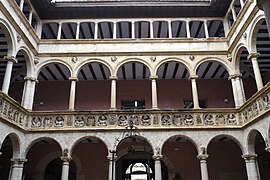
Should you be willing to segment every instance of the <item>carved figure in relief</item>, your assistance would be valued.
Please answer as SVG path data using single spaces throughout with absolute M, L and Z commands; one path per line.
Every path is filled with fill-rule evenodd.
M 192 115 L 191 114 L 187 114 L 185 115 L 184 116 L 184 121 L 186 125 L 193 125 L 194 124 L 194 120 Z
M 148 125 L 152 124 L 151 123 L 151 119 L 149 115 L 142 115 L 141 120 L 141 124 L 145 126 Z
M 87 121 L 86 125 L 89 126 L 95 126 L 96 124 L 95 116 L 91 116 L 93 115 L 87 117 Z
M 104 115 L 100 116 L 99 117 L 98 122 L 98 126 L 107 126 L 107 117 Z
M 168 115 L 163 115 L 161 119 L 162 125 L 171 125 L 170 118 L 170 116 Z

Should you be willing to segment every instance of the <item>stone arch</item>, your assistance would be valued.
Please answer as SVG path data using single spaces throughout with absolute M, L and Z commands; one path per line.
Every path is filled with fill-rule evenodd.
M 224 137 L 225 137 L 231 140 L 235 143 L 237 144 L 237 145 L 240 149 L 243 154 L 245 151 L 245 149 L 243 143 L 241 143 L 241 141 L 235 137 L 231 135 L 227 134 L 220 134 L 218 135 L 217 135 L 211 138 L 206 144 L 207 144 L 206 149 L 208 149 L 210 143 L 215 139 L 221 137 L 219 138 Z
M 194 72 L 193 72 L 194 74 L 197 73 L 198 68 L 204 63 L 207 62 L 212 62 L 210 61 L 220 63 L 227 71 L 230 76 L 231 74 L 231 66 L 230 68 L 229 64 L 225 63 L 226 62 L 222 59 L 215 57 L 208 57 L 203 59 L 202 59 L 197 62 L 194 68 Z
M 169 137 L 164 141 L 163 142 L 160 150 L 162 153 L 163 148 L 166 143 L 166 141 L 167 143 L 169 139 L 176 137 L 182 137 L 186 139 L 193 144 L 198 154 L 199 154 L 199 148 L 200 148 L 196 142 L 195 140 L 190 137 L 185 135 L 177 134 L 178 135 L 174 135 Z
M 155 75 L 152 68 L 150 64 L 144 60 L 139 58 L 127 58 L 129 59 L 124 59 L 126 60 L 120 61 L 122 62 L 118 64 L 115 69 L 115 73 L 117 76 L 117 73 L 120 68 L 121 67 L 125 64 L 133 62 L 142 64 L 147 67 L 150 73 L 150 77 L 151 76 Z
M 44 136 L 43 137 L 39 137 L 30 141 L 26 144 L 25 143 L 25 147 L 24 152 L 22 152 L 23 157 L 26 157 L 30 149 L 38 142 L 42 140 L 47 140 L 45 139 L 50 140 L 51 140 L 57 144 L 61 151 L 63 150 L 61 145 L 59 141 L 55 138 Z
M 9 25 L 4 19 L 0 18 L 0 26 L 3 30 L 4 31 L 8 44 L 7 42 L 8 48 L 8 50 L 7 55 L 10 56 L 14 56 L 15 50 L 16 49 L 15 40 L 14 34 L 10 26 Z
M 78 75 L 83 66 L 84 66 L 91 63 L 98 63 L 104 65 L 109 71 L 111 76 L 113 73 L 113 69 L 109 63 L 107 61 L 100 59 L 94 58 L 96 59 L 87 59 L 85 60 L 77 66 L 78 67 L 74 70 L 74 74 L 77 78 L 78 76 Z
M 255 18 L 252 24 L 251 25 L 249 35 L 250 33 L 248 40 L 248 50 L 251 52 L 257 52 L 256 41 L 258 31 L 260 26 L 265 19 L 265 17 L 263 13 L 261 14 Z
M 189 64 L 184 60 L 179 58 L 175 58 L 171 57 L 173 58 L 167 58 L 162 60 L 158 62 L 154 69 L 154 75 L 156 75 L 158 71 L 159 68 L 164 64 L 168 62 L 176 62 L 182 65 L 187 69 L 189 74 L 191 74 L 191 68 Z
M 106 147 L 107 151 L 108 152 L 109 152 L 108 150 L 108 146 L 104 140 L 105 139 L 100 138 L 102 137 L 93 136 L 89 135 L 90 136 L 85 136 L 81 137 L 74 142 L 73 143 L 70 148 L 70 155 L 71 157 L 76 146 L 77 145 L 82 141 L 88 138 L 92 138 L 90 137 L 98 139 L 101 143 L 102 141 L 102 144 Z
M 13 158 L 17 158 L 20 157 L 21 153 L 21 141 L 19 137 L 16 133 L 11 133 L 7 134 L 5 138 L 4 137 L 4 141 L 8 136 L 10 139 L 12 144 L 13 152 Z M 2 144 L 2 142 L 0 145 L 0 149 Z
M 34 59 L 32 55 L 32 54 L 28 48 L 29 47 L 23 46 L 21 46 L 18 50 L 16 54 L 17 55 L 21 50 L 24 55 L 26 59 L 26 74 L 27 78 L 28 76 L 30 77 L 33 73 L 33 69 L 34 65 L 33 63 Z
M 266 139 L 260 131 L 256 129 L 251 129 L 253 130 L 250 130 L 248 134 L 246 143 L 247 147 L 247 153 L 250 154 L 255 154 L 255 143 L 256 137 L 259 133 L 263 138 L 264 139 Z
M 60 64 L 66 67 L 69 71 L 70 75 L 74 74 L 73 73 L 73 69 L 72 68 L 69 64 L 69 63 L 64 60 L 60 59 L 51 59 L 40 63 L 37 68 L 36 75 L 37 78 L 39 74 L 42 69 L 47 66 L 51 64 Z
M 41 173 L 44 173 L 47 166 L 51 161 L 55 159 L 60 157 L 61 156 L 61 152 L 60 151 L 58 152 L 52 152 L 48 154 L 40 160 L 36 167 L 36 179 L 40 180 L 41 179 L 44 177 L 44 174 Z M 82 165 L 80 160 L 77 156 L 73 156 L 72 159 L 76 166 L 77 170 L 77 179 L 80 180 L 79 175 L 80 177 L 80 173 L 82 169 Z
M 243 50 L 243 49 L 247 49 L 248 53 L 249 52 L 248 48 L 245 44 L 241 43 L 235 48 L 235 52 L 232 58 L 233 68 L 233 69 L 235 72 L 236 73 L 240 73 L 240 56 Z

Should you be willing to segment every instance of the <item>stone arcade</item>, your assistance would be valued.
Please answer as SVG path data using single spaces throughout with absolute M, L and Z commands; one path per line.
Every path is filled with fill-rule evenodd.
M 146 1 L 124 0 L 114 1 L 84 0 L 0 0 L 0 80 L 2 87 L 0 94 L 0 180 L 90 180 L 256 180 L 268 180 L 270 176 L 270 12 L 270 0 L 264 0 L 171 0 L 166 1 L 152 0 Z

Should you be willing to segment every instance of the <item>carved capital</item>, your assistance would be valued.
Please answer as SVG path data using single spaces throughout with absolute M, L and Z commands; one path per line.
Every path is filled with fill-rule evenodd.
M 4 56 L 4 58 L 7 62 L 8 61 L 15 63 L 18 63 L 18 59 L 17 61 L 16 57 L 12 56 Z
M 252 160 L 256 160 L 257 156 L 257 154 L 244 154 L 246 155 L 242 155 L 242 159 L 243 158 L 247 161 Z
M 189 78 L 189 80 L 196 79 L 198 79 L 198 75 L 194 74 L 195 75 L 190 75 Z
M 62 163 L 69 163 L 72 159 L 72 157 L 67 157 L 63 156 L 59 158 L 64 162 Z
M 72 81 L 78 82 L 79 81 L 77 77 L 69 77 L 69 80 Z
M 13 166 L 22 167 L 23 167 L 23 164 L 28 161 L 26 160 L 28 159 L 22 158 L 12 158 L 11 161 Z
M 31 77 L 25 77 L 24 79 L 25 81 L 29 81 L 38 83 L 39 82 L 37 78 Z
M 158 79 L 158 76 L 156 75 L 152 75 L 154 76 L 150 76 L 149 80 L 150 78 L 150 80 L 154 80 Z
M 118 80 L 118 77 L 116 76 L 110 76 L 109 79 L 112 80 Z
M 248 60 L 252 60 L 257 59 L 260 55 L 260 53 L 250 53 L 247 58 Z
M 268 152 L 270 152 L 270 147 L 266 147 L 265 150 Z
M 158 161 L 160 161 L 162 159 L 162 155 L 154 155 L 152 156 L 153 160 Z
M 200 155 L 199 155 L 196 157 L 200 160 L 208 160 L 206 159 L 210 156 L 206 154 L 202 154 Z
M 229 80 L 237 78 L 242 78 L 242 74 L 232 74 L 234 75 L 230 75 L 228 79 Z

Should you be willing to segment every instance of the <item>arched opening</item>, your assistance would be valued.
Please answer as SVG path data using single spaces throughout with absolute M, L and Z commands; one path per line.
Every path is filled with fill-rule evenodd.
M 126 109 L 138 109 L 151 108 L 151 85 L 149 80 L 150 76 L 150 72 L 148 68 L 143 64 L 138 62 L 129 62 L 124 64 L 118 69 L 117 74 L 118 79 L 117 84 L 117 108 Z
M 257 90 L 255 78 L 251 60 L 248 60 L 248 54 L 249 56 L 248 50 L 244 47 L 242 47 L 238 52 L 237 57 L 238 65 L 240 72 L 242 76 L 242 80 L 244 88 L 246 99 L 249 99 Z
M 36 86 L 35 101 L 34 99 L 33 109 L 36 110 L 64 110 L 68 109 L 69 99 L 70 88 L 70 84 L 71 84 L 69 80 L 70 74 L 70 72 L 68 68 L 62 64 L 58 63 L 53 63 L 43 67 L 39 73 L 38 78 L 39 83 Z
M 258 24 L 258 30 L 256 35 L 256 49 L 259 54 L 260 52 L 260 56 L 258 58 L 258 62 L 261 74 L 264 84 L 265 84 L 270 81 L 270 59 L 269 51 L 270 45 L 270 38 L 265 19 L 264 21 L 261 22 L 261 24 Z
M 60 163 L 59 161 L 62 154 L 60 145 L 54 140 L 49 138 L 43 138 L 36 140 L 28 149 L 28 151 L 26 157 L 27 161 L 24 165 L 23 178 L 26 179 L 32 180 L 33 179 L 43 179 L 51 175 L 51 179 L 58 177 L 58 174 L 61 174 L 62 170 L 62 162 Z M 51 168 L 50 164 L 55 158 L 59 162 L 57 166 L 54 164 L 54 171 L 56 171 L 60 169 L 60 172 L 56 172 L 52 175 L 51 173 L 53 170 L 50 170 L 46 172 L 46 167 Z
M 265 147 L 265 142 L 260 132 L 254 130 L 251 134 L 249 138 L 249 147 L 253 148 L 249 150 L 252 150 L 250 151 L 257 155 L 257 161 L 259 169 L 260 176 L 261 180 L 265 180 L 269 179 L 270 175 L 270 153 L 265 150 L 266 146 Z
M 61 159 L 59 158 L 57 158 L 53 160 L 49 162 L 50 163 L 46 166 L 44 176 L 44 180 L 57 180 L 61 179 L 62 163 L 63 163 Z M 72 160 L 69 164 L 69 175 L 68 179 L 71 180 L 76 180 L 77 170 L 75 163 Z
M 169 108 L 187 108 L 185 109 L 193 108 L 192 94 L 191 85 L 190 81 L 188 79 L 190 75 L 186 67 L 182 64 L 174 61 L 170 61 L 163 64 L 158 68 L 157 73 L 158 78 L 157 82 L 158 100 L 158 107 L 162 109 Z
M 247 180 L 246 170 L 245 166 L 245 162 L 243 158 L 242 157 L 242 152 L 238 144 L 229 137 L 220 135 L 212 139 L 208 146 L 207 151 L 208 156 L 209 154 L 209 158 L 207 159 L 209 175 L 209 179 L 228 179 Z
M 84 177 L 85 180 L 90 179 L 108 179 L 108 164 L 107 153 L 108 151 L 106 146 L 103 141 L 102 142 L 99 138 L 93 137 L 85 137 L 81 139 L 80 139 L 73 148 L 71 156 L 73 157 L 76 156 L 80 162 L 82 168 L 81 168 L 80 172 L 78 172 L 77 176 L 79 179 L 79 176 Z
M 199 78 L 198 80 L 197 78 L 197 83 L 199 99 L 199 103 L 201 108 L 230 108 L 234 107 L 234 101 L 231 83 L 232 82 L 228 81 L 229 74 L 222 64 L 216 61 L 207 61 L 199 65 L 196 72 Z
M 201 179 L 200 172 L 200 164 L 198 159 L 197 156 L 198 155 L 197 150 L 193 142 L 188 138 L 184 136 L 177 135 L 177 136 L 170 137 L 164 144 L 162 150 L 162 155 L 167 157 L 170 160 L 172 169 L 169 169 L 169 175 L 170 179 L 181 180 L 187 179 L 192 180 L 199 180 Z
M 9 179 L 10 172 L 11 168 L 11 159 L 16 157 L 19 151 L 19 144 L 17 136 L 15 134 L 11 134 L 7 136 L 2 143 L 2 145 L 0 151 L 2 153 L 0 156 L 0 179 L 6 180 Z
M 131 180 L 139 179 L 148 180 L 154 180 L 154 161 L 152 158 L 153 154 L 153 150 L 151 146 L 147 141 L 146 139 L 140 136 L 131 136 L 126 138 L 121 141 L 117 147 L 116 152 L 117 158 L 118 156 L 116 163 L 116 179 Z M 162 171 L 166 172 L 167 169 L 163 162 L 162 165 Z M 167 176 L 163 174 L 162 180 L 167 180 Z
M 14 64 L 13 65 L 12 71 L 12 75 L 10 83 L 9 95 L 15 100 L 20 103 L 22 98 L 24 86 L 24 82 L 25 82 L 24 78 L 26 77 L 27 71 L 27 63 L 25 63 L 30 61 L 28 56 L 24 50 L 21 50 L 17 53 L 16 58 L 18 62 Z
M 80 70 L 78 76 L 79 81 L 77 82 L 76 87 L 76 98 L 75 109 L 78 110 L 101 109 L 109 109 L 110 105 L 110 79 L 109 81 L 110 72 L 108 68 L 104 65 L 100 63 L 94 63 L 96 62 L 92 63 L 89 63 L 83 66 Z

